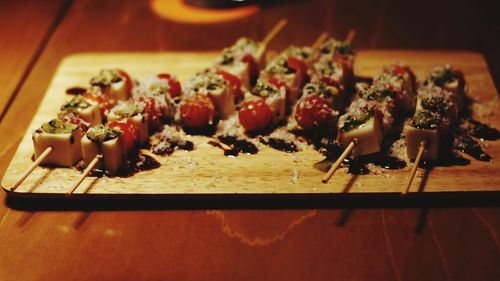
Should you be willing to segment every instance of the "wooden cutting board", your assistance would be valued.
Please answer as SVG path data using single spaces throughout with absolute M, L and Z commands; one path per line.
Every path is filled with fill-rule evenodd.
M 141 172 L 126 178 L 115 177 L 87 178 L 76 191 L 77 196 L 90 198 L 99 195 L 125 196 L 134 195 L 232 195 L 273 194 L 318 195 L 398 193 L 404 188 L 411 166 L 401 170 L 384 170 L 381 174 L 356 176 L 348 173 L 341 169 L 328 184 L 321 184 L 323 173 L 313 168 L 313 164 L 324 157 L 309 147 L 293 154 L 277 151 L 263 146 L 257 155 L 241 155 L 237 158 L 225 157 L 222 151 L 207 144 L 207 138 L 195 137 L 196 150 L 189 152 L 177 151 L 171 156 L 154 156 L 161 164 L 161 168 Z M 2 181 L 2 188 L 12 195 L 30 197 L 63 196 L 81 174 L 75 168 L 48 168 L 38 167 L 14 193 L 8 189 L 32 162 L 33 147 L 31 137 L 32 131 L 42 123 L 54 117 L 62 103 L 69 98 L 65 93 L 66 88 L 77 85 L 87 85 L 89 78 L 103 68 L 122 68 L 134 76 L 167 72 L 176 74 L 183 82 L 196 72 L 211 65 L 217 53 L 85 53 L 72 55 L 62 61 Z M 380 72 L 383 66 L 399 61 L 409 64 L 415 72 L 418 79 L 422 79 L 432 66 L 448 63 L 463 70 L 470 89 L 468 94 L 476 101 L 474 112 L 476 119 L 500 129 L 499 98 L 484 59 L 480 54 L 468 52 L 422 51 L 388 51 L 360 51 L 356 60 L 355 74 L 363 76 L 372 76 Z M 416 191 L 423 186 L 423 193 L 500 191 L 500 141 L 485 142 L 485 151 L 493 157 L 493 162 L 481 162 L 465 155 L 471 164 L 463 166 L 437 167 L 431 170 L 427 177 L 417 176 L 410 191 Z

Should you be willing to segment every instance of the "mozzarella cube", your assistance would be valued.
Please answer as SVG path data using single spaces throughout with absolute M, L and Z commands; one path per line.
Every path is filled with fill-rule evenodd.
M 286 115 L 286 90 L 282 87 L 281 87 L 278 94 L 271 95 L 265 99 L 265 103 L 270 106 L 270 107 L 275 113 L 275 115 L 272 121 L 274 125 L 278 124 L 281 121 L 285 119 Z
M 121 136 L 101 143 L 91 141 L 86 135 L 82 138 L 81 145 L 82 155 L 85 167 L 99 154 L 102 154 L 102 158 L 96 166 L 112 174 L 116 174 L 122 166 L 125 160 L 124 150 L 124 146 Z
M 447 149 L 446 141 L 445 137 L 446 135 L 442 127 L 435 129 L 422 129 L 416 128 L 408 124 L 404 126 L 403 132 L 405 136 L 406 143 L 407 155 L 409 159 L 415 159 L 417 155 L 419 148 L 421 142 L 426 141 L 425 153 L 423 154 L 422 158 L 427 160 L 436 161 L 440 159 L 443 154 Z
M 227 119 L 231 115 L 232 115 L 235 110 L 234 97 L 233 91 L 228 87 L 225 87 L 214 90 L 208 90 L 207 94 L 211 99 L 213 101 L 217 111 L 222 119 Z
M 69 167 L 73 165 L 82 158 L 81 151 L 81 146 L 82 132 L 78 129 L 77 129 L 70 133 L 55 134 L 43 132 L 42 130 L 38 130 L 33 133 L 33 138 L 35 159 L 37 159 L 43 152 L 46 148 L 51 147 L 53 149 L 41 163 L 45 165 L 52 165 L 64 167 Z
M 363 124 L 346 132 L 340 127 L 338 131 L 337 139 L 342 148 L 344 149 L 355 139 L 357 139 L 357 143 L 352 152 L 352 157 L 357 157 L 370 154 L 375 153 L 380 151 L 382 146 L 383 133 L 379 122 L 377 118 L 372 117 Z

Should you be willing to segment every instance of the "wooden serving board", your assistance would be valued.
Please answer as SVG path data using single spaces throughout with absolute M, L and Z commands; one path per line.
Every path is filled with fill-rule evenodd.
M 154 156 L 161 164 L 161 168 L 141 172 L 126 178 L 86 178 L 75 193 L 82 197 L 92 197 L 98 195 L 236 195 L 306 194 L 315 195 L 399 193 L 406 183 L 410 166 L 402 170 L 384 170 L 381 174 L 357 176 L 347 173 L 341 169 L 328 184 L 321 184 L 323 173 L 313 168 L 313 164 L 323 158 L 319 153 L 309 148 L 293 154 L 277 151 L 263 146 L 257 155 L 241 155 L 237 158 L 225 157 L 222 151 L 207 144 L 207 138 L 195 137 L 196 150 L 189 152 L 177 151 L 171 156 Z M 75 168 L 37 168 L 14 193 L 8 189 L 32 162 L 33 147 L 31 137 L 32 131 L 42 123 L 54 117 L 62 103 L 69 98 L 64 92 L 68 88 L 77 85 L 87 85 L 89 78 L 103 68 L 122 68 L 134 76 L 167 72 L 176 74 L 183 82 L 196 72 L 211 65 L 217 53 L 88 53 L 72 55 L 62 61 L 31 124 L 3 178 L 2 187 L 12 195 L 38 197 L 49 196 L 63 196 L 81 174 Z M 374 76 L 385 65 L 400 61 L 410 65 L 421 80 L 432 66 L 448 63 L 462 69 L 469 84 L 469 95 L 477 102 L 474 106 L 476 119 L 500 129 L 498 95 L 488 70 L 487 64 L 481 55 L 467 52 L 421 51 L 360 51 L 356 60 L 355 74 L 363 76 Z M 423 192 L 467 192 L 500 191 L 500 141 L 486 142 L 485 151 L 493 157 L 493 162 L 481 162 L 464 155 L 470 161 L 470 165 L 433 168 L 425 181 Z M 411 190 L 416 192 L 424 179 L 417 176 Z

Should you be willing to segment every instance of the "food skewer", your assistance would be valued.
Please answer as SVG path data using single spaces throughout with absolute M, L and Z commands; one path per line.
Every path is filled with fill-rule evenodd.
M 264 47 L 265 48 L 274 38 L 282 29 L 282 28 L 286 26 L 287 22 L 288 22 L 287 19 L 281 19 L 268 33 L 261 42 L 261 43 Z
M 335 162 L 324 176 L 322 179 L 322 183 L 327 183 L 344 160 L 355 147 L 357 143 L 357 139 L 354 139 Z
M 449 128 L 455 125 L 458 121 L 458 116 L 463 107 L 463 103 L 465 92 L 465 80 L 461 71 L 452 68 L 448 65 L 432 68 L 422 87 L 419 88 L 415 114 L 412 118 L 409 123 L 404 125 L 404 131 L 406 141 L 407 155 L 409 159 L 415 159 L 413 168 L 407 185 L 402 192 L 403 195 L 408 193 L 420 162 L 424 158 L 431 161 L 437 161 L 442 158 L 448 153 L 450 148 L 446 143 L 450 143 L 452 138 L 449 132 Z
M 52 151 L 54 149 L 51 147 L 47 147 L 39 156 L 29 167 L 16 182 L 10 189 L 11 191 L 15 191 L 19 186 L 31 173 Z
M 85 169 L 82 173 L 78 180 L 73 186 L 66 194 L 68 196 L 72 195 L 74 192 L 88 175 L 94 168 L 102 157 L 102 156 L 103 155 L 99 154 L 94 157 L 94 158 Z
M 410 173 L 410 176 L 405 189 L 404 189 L 402 193 L 403 195 L 407 194 L 410 188 L 416 174 L 417 169 L 419 165 L 423 154 L 424 154 L 426 147 L 426 141 L 422 141 L 421 143 L 420 141 L 419 149 L 417 155 L 415 159 L 414 164 Z

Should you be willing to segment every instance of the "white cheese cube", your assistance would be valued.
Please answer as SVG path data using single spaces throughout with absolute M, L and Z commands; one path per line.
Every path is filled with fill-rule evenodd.
M 352 152 L 352 157 L 357 157 L 374 153 L 378 152 L 381 150 L 383 135 L 381 127 L 379 122 L 377 118 L 372 117 L 367 121 L 363 124 L 346 132 L 343 129 L 339 128 L 338 132 L 337 139 L 342 148 L 344 149 L 355 139 L 357 139 L 357 144 L 354 148 Z
M 270 107 L 275 113 L 275 115 L 272 121 L 274 125 L 278 124 L 281 121 L 285 119 L 286 115 L 286 90 L 282 87 L 281 87 L 278 94 L 275 94 L 271 95 L 265 99 L 265 103 L 270 106 Z
M 208 90 L 207 94 L 211 99 L 213 101 L 217 111 L 222 119 L 227 119 L 235 111 L 234 96 L 232 89 L 229 87 L 226 87 L 215 90 Z
M 421 158 L 427 160 L 436 161 L 440 159 L 442 155 L 446 152 L 448 147 L 446 139 L 446 134 L 443 128 L 431 129 L 422 129 L 416 128 L 408 124 L 404 126 L 403 132 L 405 136 L 407 155 L 409 159 L 415 159 L 417 155 L 419 148 L 421 142 L 426 141 L 426 145 L 425 152 Z
M 86 167 L 99 153 L 103 156 L 99 162 L 96 167 L 98 167 L 112 174 L 116 174 L 122 166 L 125 160 L 124 150 L 124 146 L 121 136 L 101 143 L 93 142 L 85 135 L 82 139 L 81 144 L 82 156 Z
M 77 129 L 70 133 L 55 134 L 43 132 L 42 130 L 38 130 L 33 133 L 33 139 L 35 155 L 35 159 L 41 155 L 46 148 L 52 147 L 52 151 L 40 164 L 53 165 L 64 167 L 69 167 L 73 165 L 82 158 L 81 151 L 81 146 L 82 132 L 78 129 Z

